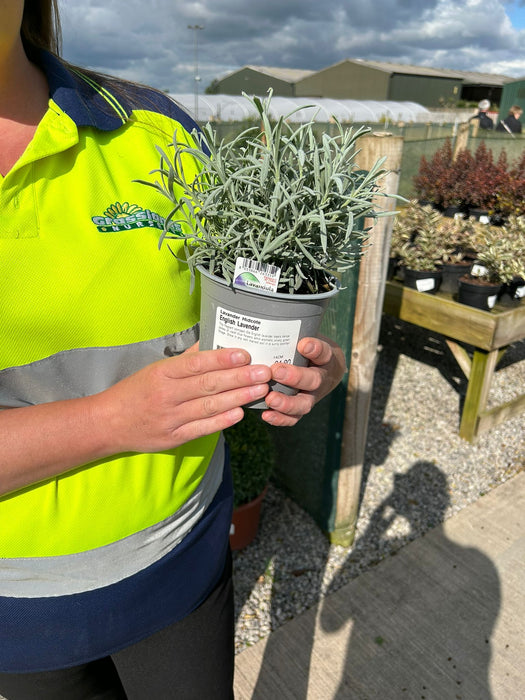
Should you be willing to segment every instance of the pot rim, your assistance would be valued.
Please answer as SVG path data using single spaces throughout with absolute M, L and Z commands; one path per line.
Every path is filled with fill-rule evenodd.
M 459 283 L 478 289 L 494 289 L 501 288 L 501 283 L 490 282 L 486 280 L 479 278 L 474 278 L 467 275 L 459 276 Z
M 198 271 L 209 279 L 223 286 L 229 287 L 236 291 L 259 296 L 266 296 L 275 299 L 306 301 L 314 299 L 321 299 L 330 298 L 339 292 L 340 288 L 340 282 L 336 277 L 332 277 L 332 287 L 329 291 L 309 294 L 295 294 L 279 292 L 272 292 L 233 284 L 233 285 L 228 284 L 224 279 L 209 272 L 202 264 L 196 266 Z
M 442 274 L 442 270 L 441 268 L 433 270 L 418 270 L 406 266 L 402 266 L 406 272 L 415 276 L 423 275 L 427 275 L 430 277 L 434 277 L 438 276 Z

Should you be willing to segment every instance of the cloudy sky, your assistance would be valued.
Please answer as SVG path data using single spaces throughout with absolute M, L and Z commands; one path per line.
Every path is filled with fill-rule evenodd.
M 308 0 L 59 0 L 62 12 L 63 52 L 66 59 L 84 66 L 143 82 L 174 93 L 190 93 L 194 91 L 195 37 L 198 41 L 199 88 L 200 92 L 214 79 L 248 64 L 317 70 L 347 58 L 400 62 L 437 67 L 499 73 L 517 77 L 525 77 L 525 0 L 368 0 L 332 0 L 328 2 Z M 197 25 L 204 29 L 188 29 Z

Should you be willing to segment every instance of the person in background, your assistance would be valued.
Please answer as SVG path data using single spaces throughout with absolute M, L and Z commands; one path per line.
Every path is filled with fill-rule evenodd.
M 157 145 L 167 150 L 175 129 L 192 144 L 193 120 L 162 92 L 83 70 L 60 59 L 58 0 L 0 0 L 0 329 L 0 694 L 9 700 L 230 700 L 233 696 L 233 604 L 229 540 L 233 495 L 222 430 L 242 420 L 245 404 L 264 397 L 268 406 L 261 418 L 274 426 L 292 426 L 341 381 L 346 366 L 341 348 L 327 339 L 303 338 L 297 348 L 309 361 L 308 367 L 250 365 L 249 353 L 238 349 L 198 350 L 199 294 L 189 295 L 189 270 L 168 251 L 156 247 L 170 205 L 161 194 L 135 181 L 158 166 Z M 299 390 L 293 397 L 268 389 L 272 378 Z M 183 168 L 190 179 L 197 172 L 198 164 L 188 159 Z
M 478 112 L 469 119 L 469 121 L 478 120 L 479 122 L 479 126 L 481 129 L 490 130 L 494 128 L 494 124 L 492 119 L 487 113 L 490 108 L 491 104 L 488 99 L 482 99 L 478 104 Z
M 513 105 L 509 110 L 507 117 L 499 122 L 496 128 L 497 131 L 501 132 L 505 132 L 513 134 L 522 133 L 522 125 L 520 118 L 523 112 L 522 108 L 517 105 Z

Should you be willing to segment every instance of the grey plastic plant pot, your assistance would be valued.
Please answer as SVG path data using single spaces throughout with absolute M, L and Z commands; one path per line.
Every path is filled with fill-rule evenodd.
M 296 350 L 297 342 L 304 337 L 316 337 L 323 315 L 331 299 L 339 291 L 339 283 L 334 279 L 334 286 L 330 291 L 313 295 L 276 293 L 228 285 L 224 280 L 211 274 L 201 266 L 197 266 L 201 276 L 201 299 L 199 348 L 203 350 L 225 347 L 239 347 L 248 351 L 251 355 L 253 364 L 265 364 L 269 366 L 277 362 L 305 366 L 308 361 Z M 271 382 L 272 389 L 292 396 L 296 391 L 277 382 Z M 250 408 L 265 409 L 267 404 L 263 400 L 248 404 Z

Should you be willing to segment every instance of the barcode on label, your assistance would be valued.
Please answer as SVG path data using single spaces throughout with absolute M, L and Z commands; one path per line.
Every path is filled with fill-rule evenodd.
M 276 275 L 280 270 L 280 268 L 276 266 L 269 263 L 265 263 L 249 259 L 243 259 L 243 266 L 245 269 L 252 270 L 259 272 L 270 275 Z
M 236 261 L 234 276 L 234 282 L 236 286 L 246 287 L 273 292 L 277 290 L 280 275 L 281 271 L 279 267 L 268 263 L 261 262 L 256 260 L 239 257 Z

